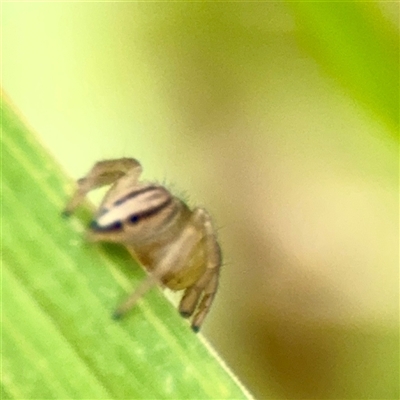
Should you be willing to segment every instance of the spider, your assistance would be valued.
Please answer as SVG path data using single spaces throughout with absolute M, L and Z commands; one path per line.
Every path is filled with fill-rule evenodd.
M 134 158 L 122 158 L 97 162 L 88 174 L 77 182 L 78 187 L 65 208 L 64 214 L 69 217 L 82 202 L 89 191 L 107 185 L 112 185 L 102 201 L 88 230 L 87 236 L 90 241 L 101 241 L 122 243 L 136 260 L 148 271 L 148 275 L 120 306 L 114 312 L 114 318 L 120 318 L 135 305 L 138 299 L 156 283 L 176 291 L 185 290 L 179 305 L 179 312 L 185 319 L 193 316 L 191 326 L 194 331 L 198 332 L 212 304 L 217 290 L 221 263 L 221 252 L 209 214 L 202 208 L 190 209 L 184 201 L 173 195 L 162 185 L 139 181 L 142 165 Z

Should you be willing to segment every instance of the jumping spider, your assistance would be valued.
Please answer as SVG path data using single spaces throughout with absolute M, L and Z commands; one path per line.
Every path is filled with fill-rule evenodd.
M 88 230 L 88 238 L 92 241 L 116 242 L 125 245 L 128 250 L 145 268 L 149 272 L 148 276 L 131 294 L 127 299 L 114 313 L 115 318 L 120 317 L 133 307 L 139 298 L 155 284 L 160 284 L 174 290 L 185 290 L 179 305 L 179 313 L 187 319 L 197 310 L 192 320 L 192 328 L 196 333 L 200 328 L 211 306 L 217 290 L 221 260 L 220 248 L 208 212 L 201 208 L 190 209 L 182 200 L 174 196 L 162 185 L 138 181 L 143 168 L 139 162 L 131 157 L 97 162 L 86 176 L 78 181 L 78 188 L 65 208 L 64 215 L 70 215 L 82 202 L 89 191 L 107 185 L 112 185 L 102 201 Z

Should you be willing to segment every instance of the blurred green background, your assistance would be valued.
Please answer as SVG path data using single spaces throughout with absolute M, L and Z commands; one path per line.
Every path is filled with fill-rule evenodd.
M 145 179 L 160 180 L 187 197 L 192 205 L 204 205 L 214 217 L 225 257 L 219 294 L 203 331 L 222 357 L 257 398 L 395 399 L 399 397 L 399 277 L 398 52 L 399 8 L 397 3 L 193 3 L 189 2 L 51 3 L 10 2 L 2 4 L 2 86 L 26 119 L 73 178 L 79 178 L 99 159 L 133 156 L 142 161 Z

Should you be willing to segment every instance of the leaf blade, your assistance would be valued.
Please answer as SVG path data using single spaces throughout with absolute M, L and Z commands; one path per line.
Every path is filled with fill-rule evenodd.
M 62 219 L 60 213 L 72 184 L 13 111 L 9 104 L 3 100 L 2 109 L 2 161 L 3 165 L 2 208 L 3 227 L 2 248 L 3 275 L 2 280 L 4 305 L 2 326 L 3 340 L 3 362 L 8 372 L 2 376 L 3 391 L 10 398 L 216 398 L 246 398 L 250 397 L 210 353 L 159 291 L 152 291 L 121 323 L 111 320 L 111 313 L 117 304 L 144 274 L 141 270 L 132 270 L 132 263 L 124 250 L 108 246 L 86 244 L 83 239 L 84 221 L 88 219 L 89 211 L 84 209 L 69 220 Z M 20 374 L 22 364 L 26 366 L 25 374 Z

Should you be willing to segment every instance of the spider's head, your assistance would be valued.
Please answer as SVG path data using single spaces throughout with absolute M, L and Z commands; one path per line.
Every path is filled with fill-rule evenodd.
M 120 242 L 127 244 L 133 244 L 146 241 L 152 238 L 162 231 L 165 226 L 171 222 L 179 211 L 179 206 L 176 199 L 162 186 L 151 184 L 143 184 L 132 189 L 122 194 L 118 197 L 112 196 L 112 192 L 104 201 L 90 227 L 90 236 L 97 240 Z

